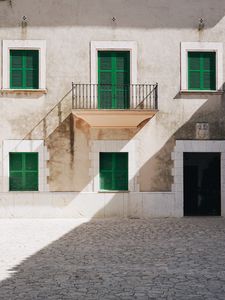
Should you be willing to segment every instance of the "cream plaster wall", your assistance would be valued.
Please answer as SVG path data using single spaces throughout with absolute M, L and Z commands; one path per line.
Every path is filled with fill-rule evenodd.
M 168 217 L 178 217 L 180 216 L 175 209 L 175 200 L 174 193 L 90 193 L 62 192 L 58 193 L 54 192 L 46 193 L 20 193 L 15 192 L 11 193 L 0 193 L 0 218 L 105 218 L 109 217 L 128 218 Z
M 111 130 L 102 134 L 102 130 L 92 130 L 85 125 L 79 124 L 74 125 L 74 133 L 68 126 L 66 135 L 63 127 L 59 127 L 58 112 L 49 116 L 47 120 L 47 144 L 50 155 L 48 183 L 51 191 L 80 191 L 85 189 L 92 179 L 89 169 L 91 161 L 89 156 L 91 141 L 96 139 L 121 140 L 126 140 L 129 148 L 129 143 L 136 142 L 136 166 L 133 174 L 139 173 L 138 183 L 142 192 L 155 192 L 170 191 L 173 180 L 171 173 L 172 163 L 170 153 L 174 145 L 177 132 L 190 121 L 196 114 L 200 115 L 202 109 L 206 120 L 212 123 L 214 128 L 219 128 L 221 139 L 224 135 L 223 126 L 225 121 L 223 110 L 224 98 L 220 95 L 201 95 L 195 94 L 189 95 L 179 94 L 180 88 L 180 48 L 181 42 L 220 42 L 224 47 L 225 39 L 224 0 L 208 1 L 174 1 L 153 0 L 129 1 L 125 0 L 109 1 L 98 0 L 94 1 L 87 0 L 83 1 L 73 0 L 60 1 L 56 0 L 43 1 L 25 0 L 14 0 L 11 7 L 9 1 L 0 1 L 0 40 L 18 40 L 22 39 L 46 41 L 46 80 L 47 94 L 11 94 L 1 93 L 0 98 L 0 135 L 1 143 L 8 139 L 23 139 L 46 114 L 71 88 L 71 82 L 80 83 L 91 83 L 91 41 L 124 41 L 135 42 L 137 46 L 137 83 L 159 83 L 159 111 L 155 117 L 132 133 L 128 130 L 118 130 L 116 134 Z M 207 103 L 213 103 L 214 99 L 219 103 L 216 108 L 221 117 L 210 118 Z M 42 123 L 40 127 L 33 136 L 37 139 L 43 139 L 45 128 Z M 205 29 L 200 33 L 197 28 L 199 20 L 202 16 L 205 21 Z M 24 14 L 28 17 L 28 24 L 24 29 L 21 25 L 21 19 Z M 186 136 L 193 135 L 193 130 L 189 128 L 182 133 L 183 140 Z M 211 133 L 212 140 L 216 133 L 215 129 Z M 68 96 L 65 103 L 69 105 L 70 96 Z M 222 76 L 224 79 L 224 61 L 223 57 L 223 67 Z M 69 111 L 63 117 L 64 121 L 68 115 Z M 111 21 L 114 16 L 116 21 Z M 2 83 L 2 73 L 0 77 Z M 2 69 L 2 60 L 0 64 Z

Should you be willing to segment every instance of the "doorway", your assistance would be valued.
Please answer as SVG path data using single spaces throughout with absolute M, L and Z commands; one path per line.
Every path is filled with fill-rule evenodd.
M 220 153 L 211 153 L 189 152 L 185 152 L 183 155 L 184 167 L 183 171 L 184 179 L 184 216 L 221 216 L 221 186 L 220 163 Z

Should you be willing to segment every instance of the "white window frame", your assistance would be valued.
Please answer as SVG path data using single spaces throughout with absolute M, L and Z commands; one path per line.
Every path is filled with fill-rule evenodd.
M 134 41 L 91 41 L 90 48 L 91 46 L 91 84 L 97 84 L 98 82 L 98 51 L 129 51 L 130 53 L 130 83 L 133 84 L 137 84 L 137 43 Z
M 3 40 L 2 43 L 2 89 L 5 90 L 13 90 L 11 89 L 10 88 L 10 50 L 38 50 L 39 52 L 39 88 L 36 90 L 46 90 L 46 41 L 44 40 Z M 25 90 L 23 89 L 17 89 L 20 90 Z
M 223 86 L 223 44 L 218 42 L 182 42 L 181 45 L 181 91 L 198 92 L 204 92 L 204 90 L 188 90 L 188 52 L 194 51 L 197 52 L 215 52 L 216 54 L 216 91 L 218 91 L 222 90 Z M 208 90 L 205 92 L 214 92 L 209 90 Z
M 47 182 L 47 176 L 49 176 L 49 172 L 47 166 L 47 160 L 49 160 L 49 155 L 46 147 L 43 140 L 3 140 L 3 147 L 2 168 L 3 168 L 2 172 L 3 176 L 2 175 L 3 180 L 2 185 L 3 192 L 9 192 L 9 179 L 10 175 L 9 164 L 9 157 L 11 152 L 38 152 L 38 191 L 41 192 L 50 191 Z

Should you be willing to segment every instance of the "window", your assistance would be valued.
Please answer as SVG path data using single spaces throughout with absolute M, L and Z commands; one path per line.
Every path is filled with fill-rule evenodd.
M 2 89 L 9 93 L 13 93 L 13 90 L 21 90 L 21 93 L 46 93 L 46 40 L 2 40 Z
M 99 68 L 99 53 L 108 52 L 112 52 L 123 53 L 124 55 L 129 54 L 129 57 L 125 58 L 124 56 L 123 60 L 129 59 L 129 63 L 125 63 L 128 65 L 129 64 L 129 70 L 127 70 L 129 73 L 128 80 L 129 78 L 128 84 L 137 84 L 137 41 L 91 41 L 90 46 L 91 80 L 91 84 L 101 84 L 102 79 L 99 80 L 99 75 L 100 77 L 99 71 L 102 67 Z M 120 94 L 117 101 L 111 96 L 110 100 L 106 100 L 106 94 L 110 94 L 111 90 L 104 90 L 98 89 L 97 91 L 100 97 L 94 97 L 93 102 L 93 106 L 103 110 L 106 105 L 106 109 L 113 109 L 113 105 L 117 109 L 123 109 L 129 108 L 129 101 L 127 101 L 129 98 L 130 90 L 122 89 L 122 91 L 118 89 L 118 94 Z M 115 88 L 113 92 L 117 92 Z M 121 98 L 121 94 L 125 95 Z M 125 83 L 126 85 L 126 81 L 122 81 Z M 107 80 L 107 85 L 109 82 Z
M 100 155 L 100 189 L 103 190 L 128 190 L 128 153 L 122 152 L 101 152 Z
M 105 109 L 120 109 L 129 108 L 129 94 L 130 86 L 129 88 L 130 80 L 130 51 L 99 51 L 98 54 L 98 102 L 98 107 Z
M 215 90 L 216 88 L 216 53 L 214 52 L 188 52 L 188 89 L 191 90 Z
M 38 191 L 38 153 L 36 152 L 13 152 L 9 153 L 9 168 L 10 172 L 9 183 L 9 187 L 10 191 Z
M 39 87 L 39 51 L 37 50 L 10 50 L 10 88 L 13 89 L 38 89 Z
M 181 45 L 181 92 L 202 92 L 206 91 L 210 93 L 211 92 L 218 92 L 219 94 L 223 92 L 223 83 L 224 85 L 223 76 L 223 44 L 219 42 L 182 42 Z

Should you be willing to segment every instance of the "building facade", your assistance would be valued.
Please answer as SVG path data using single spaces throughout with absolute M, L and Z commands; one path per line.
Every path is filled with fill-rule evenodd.
M 124 0 L 68 1 L 2 0 L 0 4 L 0 37 L 1 41 L 0 60 L 1 71 L 0 112 L 1 179 L 0 184 L 0 217 L 57 217 L 132 217 L 130 218 L 193 215 L 225 215 L 225 142 L 224 53 L 225 33 L 224 0 L 206 1 Z

